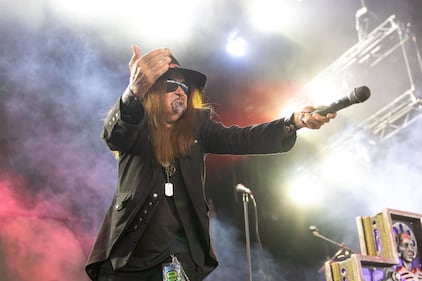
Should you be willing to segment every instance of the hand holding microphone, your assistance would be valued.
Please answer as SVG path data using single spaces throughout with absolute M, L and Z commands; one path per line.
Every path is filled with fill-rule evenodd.
M 319 129 L 323 125 L 328 122 L 332 119 L 336 117 L 336 113 L 329 113 L 326 115 L 314 114 L 317 109 L 315 107 L 311 106 L 306 106 L 299 112 L 295 112 L 294 115 L 294 123 L 297 129 L 304 128 L 315 129 Z
M 317 109 L 311 106 L 307 106 L 300 112 L 294 112 L 294 121 L 297 128 L 301 128 L 306 127 L 312 129 L 319 129 L 323 124 L 327 123 L 331 119 L 336 118 L 336 112 L 344 108 L 356 103 L 361 103 L 367 100 L 370 96 L 370 89 L 366 86 L 362 86 L 354 89 L 349 95 L 338 100 L 327 106 Z

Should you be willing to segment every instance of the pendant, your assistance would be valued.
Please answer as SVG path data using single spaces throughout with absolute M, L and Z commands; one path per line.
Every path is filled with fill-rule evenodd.
M 179 281 L 186 280 L 185 278 L 184 280 L 182 273 L 183 271 L 182 266 L 175 256 L 171 255 L 172 259 L 172 263 L 163 264 L 162 269 L 163 267 L 163 280 L 166 281 Z
M 165 195 L 169 197 L 173 196 L 173 184 L 171 183 L 165 183 Z

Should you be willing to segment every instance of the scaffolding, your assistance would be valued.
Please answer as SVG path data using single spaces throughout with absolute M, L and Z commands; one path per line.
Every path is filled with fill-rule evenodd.
M 369 132 L 376 137 L 377 141 L 381 142 L 395 135 L 402 129 L 413 123 L 422 116 L 422 100 L 418 94 L 419 89 L 416 86 L 422 77 L 422 64 L 416 38 L 408 28 L 403 29 L 393 14 L 382 24 L 372 32 L 364 42 L 368 47 L 364 52 L 360 52 L 357 57 L 362 60 L 371 59 L 371 53 L 380 48 L 383 40 L 394 33 L 398 36 L 397 43 L 390 47 L 390 49 L 386 50 L 383 55 L 372 59 L 369 63 L 370 68 L 392 53 L 395 49 L 400 48 L 403 55 L 404 62 L 406 66 L 406 73 L 409 83 L 409 88 L 390 103 L 371 116 L 359 127 Z M 412 46 L 412 50 L 408 49 Z M 380 39 L 372 40 L 376 38 Z
M 411 26 L 400 24 L 395 15 L 392 15 L 383 22 L 330 65 L 310 82 L 306 87 L 310 88 L 312 84 L 318 83 L 328 77 L 334 80 L 340 80 L 341 74 L 351 70 L 360 73 L 365 72 L 366 80 L 374 70 L 381 62 L 390 59 L 394 54 L 403 66 L 403 71 L 394 69 L 395 65 L 387 65 L 390 71 L 397 71 L 396 81 L 392 81 L 398 84 L 399 80 L 403 82 L 403 88 L 398 92 L 392 92 L 394 97 L 390 102 L 385 105 L 378 105 L 374 113 L 368 117 L 345 136 L 334 145 L 341 143 L 352 136 L 363 131 L 371 136 L 371 140 L 378 143 L 390 138 L 422 117 L 422 100 L 420 94 L 422 83 L 422 65 L 416 37 L 411 31 Z M 380 92 L 385 91 L 380 86 Z M 384 89 L 387 91 L 392 89 Z
M 374 135 L 377 141 L 381 142 L 393 136 L 403 129 L 407 127 L 422 117 L 422 99 L 417 97 L 414 90 L 409 90 L 397 98 L 395 100 L 367 119 L 360 127 Z

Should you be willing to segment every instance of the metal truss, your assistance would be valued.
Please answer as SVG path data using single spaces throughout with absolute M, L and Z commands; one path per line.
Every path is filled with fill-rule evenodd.
M 362 69 L 370 70 L 384 59 L 390 56 L 395 49 L 400 53 L 400 60 L 404 59 L 405 73 L 398 73 L 398 77 L 405 75 L 407 91 L 397 93 L 397 97 L 356 126 L 350 128 L 324 149 L 332 151 L 348 149 L 353 150 L 354 156 L 360 157 L 356 151 L 362 148 L 362 145 L 369 148 L 378 144 L 396 135 L 403 129 L 415 122 L 422 117 L 422 65 L 416 39 L 409 29 L 401 26 L 394 15 L 392 15 L 365 37 L 346 52 L 310 82 L 309 85 L 327 77 L 334 77 L 340 72 L 345 71 L 353 66 L 360 65 Z M 393 64 L 388 67 L 395 67 Z
M 340 73 L 345 71 L 353 65 L 362 65 L 368 69 L 374 67 L 400 47 L 402 49 L 406 65 L 409 65 L 408 57 L 404 48 L 404 44 L 411 38 L 407 32 L 403 32 L 395 15 L 392 15 L 360 41 L 353 46 L 313 79 L 309 84 L 311 84 L 326 77 L 335 77 Z M 408 74 L 411 85 L 414 85 L 412 75 L 409 68 Z M 392 45 L 391 42 L 395 42 Z
M 362 129 L 373 136 L 372 141 L 381 142 L 393 136 L 403 129 L 422 117 L 422 100 L 416 93 L 422 89 L 417 89 L 414 83 L 421 85 L 422 77 L 422 63 L 415 36 L 410 32 L 408 28 L 403 28 L 397 20 L 395 14 L 391 16 L 341 56 L 324 71 L 317 76 L 315 80 L 341 72 L 354 65 L 358 64 L 363 65 L 366 69 L 370 69 L 392 54 L 396 50 L 401 51 L 403 58 L 406 70 L 405 74 L 408 80 L 409 88 L 402 94 L 398 93 L 398 97 L 371 116 L 355 129 L 362 132 Z M 410 56 L 409 45 L 411 45 L 413 51 Z
M 389 55 L 394 49 L 401 48 L 405 65 L 406 65 L 407 75 L 409 79 L 410 88 L 387 105 L 368 118 L 360 127 L 374 135 L 377 141 L 381 142 L 395 135 L 402 129 L 408 126 L 417 120 L 422 116 L 422 99 L 417 94 L 417 90 L 415 84 L 416 80 L 422 81 L 422 63 L 415 36 L 411 34 L 408 29 L 403 31 L 393 15 L 371 33 L 374 37 L 384 37 L 381 33 L 390 35 L 393 29 L 398 37 L 397 44 L 394 45 L 381 56 L 377 59 L 373 59 L 369 64 L 370 68 L 384 57 Z M 409 58 L 409 51 L 404 44 L 410 40 L 413 42 L 413 57 Z M 370 54 L 379 47 L 370 43 L 372 49 L 365 53 Z
M 417 97 L 413 90 L 409 90 L 397 98 L 392 102 L 373 115 L 368 118 L 360 127 L 369 132 L 376 137 L 375 141 L 381 142 L 395 135 L 402 129 L 407 127 L 418 119 L 422 117 L 422 99 Z

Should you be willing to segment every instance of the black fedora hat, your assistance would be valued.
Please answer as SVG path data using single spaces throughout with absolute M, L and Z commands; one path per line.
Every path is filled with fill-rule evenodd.
M 200 72 L 194 70 L 181 67 L 180 63 L 177 60 L 172 54 L 171 57 L 171 61 L 169 65 L 169 69 L 166 74 L 173 72 L 177 72 L 182 73 L 187 81 L 188 82 L 192 84 L 200 90 L 203 90 L 205 86 L 207 80 L 207 76 L 204 74 Z

